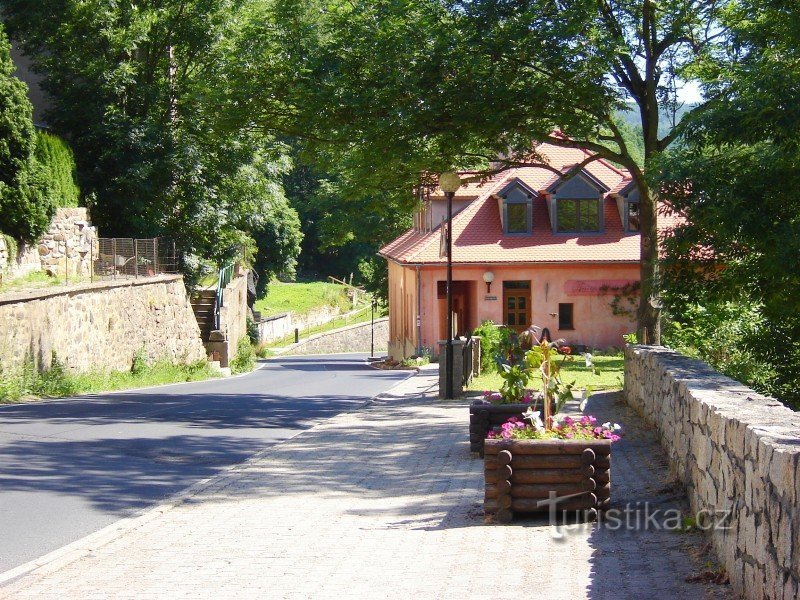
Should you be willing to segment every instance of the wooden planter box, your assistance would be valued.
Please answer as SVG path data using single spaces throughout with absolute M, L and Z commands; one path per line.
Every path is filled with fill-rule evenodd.
M 470 405 L 470 424 L 469 428 L 470 442 L 470 451 L 479 453 L 482 458 L 484 454 L 484 442 L 489 432 L 495 427 L 501 425 L 514 415 L 521 418 L 524 412 L 528 409 L 529 405 L 524 403 L 496 405 L 476 403 Z
M 557 497 L 572 496 L 556 503 L 556 511 L 588 511 L 587 516 L 591 517 L 608 508 L 610 503 L 610 462 L 611 440 L 505 440 L 487 439 L 484 445 L 485 459 L 485 494 L 484 507 L 485 515 L 499 522 L 510 522 L 515 513 L 546 512 L 550 510 L 549 503 L 540 506 L 540 501 L 549 499 L 552 491 Z
M 501 425 L 514 416 L 522 419 L 524 414 L 531 405 L 523 403 L 497 405 L 478 403 L 472 403 L 470 407 L 470 425 L 469 429 L 470 439 L 470 451 L 478 453 L 482 458 L 484 454 L 484 440 L 492 429 Z M 536 410 L 541 410 L 541 401 L 538 402 Z

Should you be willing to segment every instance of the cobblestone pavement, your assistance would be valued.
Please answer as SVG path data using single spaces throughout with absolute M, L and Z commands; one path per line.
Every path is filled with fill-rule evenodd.
M 560 540 L 545 519 L 522 519 L 506 526 L 485 524 L 482 516 L 483 462 L 469 453 L 466 403 L 443 403 L 436 400 L 436 371 L 424 371 L 360 410 L 342 414 L 189 491 L 175 501 L 85 539 L 0 587 L 0 598 L 454 598 L 680 598 L 726 598 L 727 588 L 684 581 L 709 559 L 695 556 L 704 543 L 698 535 L 653 530 L 624 532 L 589 524 L 568 528 Z M 651 433 L 611 394 L 597 394 L 590 409 L 601 418 L 611 417 L 626 424 L 626 437 L 615 446 L 612 465 L 614 506 L 650 502 L 662 509 L 682 506 L 680 493 L 663 478 L 667 468 Z

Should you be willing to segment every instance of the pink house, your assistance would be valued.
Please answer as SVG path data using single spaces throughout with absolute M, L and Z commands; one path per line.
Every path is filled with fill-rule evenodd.
M 463 185 L 453 199 L 453 299 L 455 335 L 465 335 L 486 319 L 522 330 L 532 324 L 548 328 L 553 338 L 565 338 L 571 344 L 599 348 L 623 345 L 623 334 L 635 331 L 635 297 L 639 279 L 638 193 L 628 171 L 601 159 L 591 162 L 568 179 L 564 175 L 592 155 L 587 151 L 542 144 L 536 147 L 551 168 L 521 167 L 505 171 L 486 182 Z M 446 338 L 446 261 L 441 223 L 446 214 L 446 199 L 438 189 L 417 213 L 414 227 L 380 250 L 389 267 L 390 356 L 398 360 L 428 348 L 437 353 L 439 340 Z

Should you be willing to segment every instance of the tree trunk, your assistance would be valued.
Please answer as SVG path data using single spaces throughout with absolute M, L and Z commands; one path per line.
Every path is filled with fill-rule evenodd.
M 660 302 L 658 268 L 658 241 L 657 214 L 655 198 L 646 182 L 642 180 L 637 182 L 640 195 L 639 205 L 640 215 L 640 297 L 637 315 L 637 336 L 639 343 L 657 345 L 661 344 L 660 325 Z

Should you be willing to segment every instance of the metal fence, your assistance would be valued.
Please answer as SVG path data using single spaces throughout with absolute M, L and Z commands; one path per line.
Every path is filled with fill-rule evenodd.
M 92 279 L 127 279 L 154 276 L 164 274 L 173 274 L 178 272 L 178 258 L 174 242 L 165 238 L 138 239 L 126 238 L 97 238 L 92 248 Z

